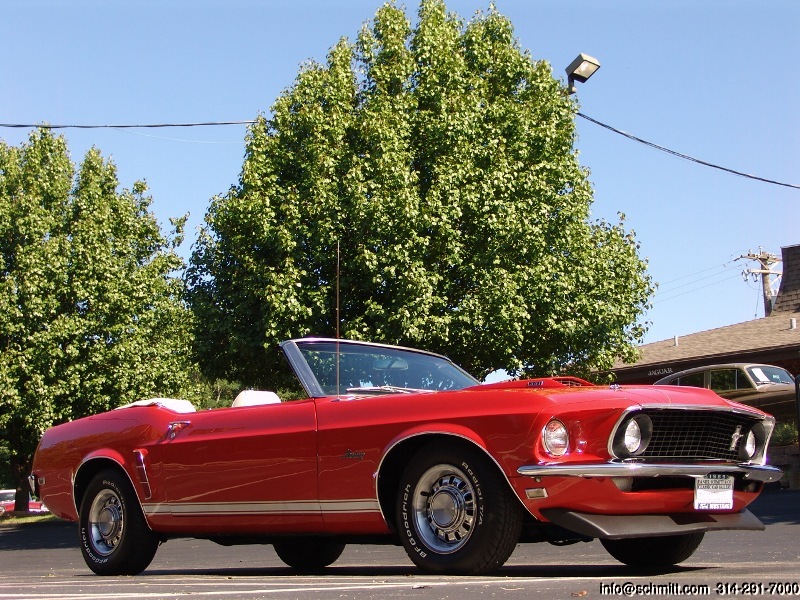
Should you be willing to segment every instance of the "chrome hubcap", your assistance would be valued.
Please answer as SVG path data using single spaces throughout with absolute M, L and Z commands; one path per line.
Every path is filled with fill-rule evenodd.
M 124 528 L 124 517 L 122 504 L 117 494 L 110 490 L 104 490 L 95 497 L 90 510 L 88 523 L 91 536 L 91 543 L 94 551 L 101 555 L 106 556 L 113 553 L 121 540 Z
M 464 473 L 451 465 L 436 465 L 430 469 L 421 477 L 414 490 L 413 508 L 415 520 L 420 536 L 429 548 L 443 554 L 455 552 L 464 545 L 472 534 L 476 513 L 476 501 L 474 489 Z

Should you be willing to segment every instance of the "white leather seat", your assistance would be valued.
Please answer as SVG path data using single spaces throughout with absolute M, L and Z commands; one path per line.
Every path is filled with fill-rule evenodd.
M 249 390 L 243 390 L 238 394 L 231 407 L 251 406 L 280 403 L 281 401 L 277 394 L 271 391 Z

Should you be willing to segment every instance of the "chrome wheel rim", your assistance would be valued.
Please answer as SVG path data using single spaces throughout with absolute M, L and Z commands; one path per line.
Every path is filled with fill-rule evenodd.
M 426 545 L 432 550 L 442 554 L 449 554 L 457 551 L 465 545 L 473 533 L 476 515 L 476 496 L 474 488 L 467 476 L 459 469 L 451 465 L 441 464 L 432 467 L 425 472 L 415 486 L 413 498 L 414 519 L 420 536 Z
M 124 512 L 122 503 L 119 496 L 112 490 L 106 489 L 96 495 L 90 508 L 88 522 L 92 547 L 99 555 L 107 556 L 113 553 L 120 543 L 124 530 Z

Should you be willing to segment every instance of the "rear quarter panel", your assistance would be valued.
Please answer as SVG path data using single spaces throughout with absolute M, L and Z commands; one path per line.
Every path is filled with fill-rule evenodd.
M 93 460 L 106 458 L 118 464 L 129 474 L 141 499 L 141 489 L 136 485 L 132 467 L 133 450 L 151 445 L 161 438 L 173 413 L 157 408 L 134 407 L 85 418 L 53 427 L 46 431 L 35 454 L 32 471 L 39 483 L 40 498 L 56 516 L 70 520 L 78 520 L 78 507 L 73 493 L 75 478 L 78 470 Z

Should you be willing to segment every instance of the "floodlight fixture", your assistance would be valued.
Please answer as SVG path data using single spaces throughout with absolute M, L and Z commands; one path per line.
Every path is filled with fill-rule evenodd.
M 600 63 L 597 59 L 585 54 L 581 53 L 574 59 L 566 69 L 568 77 L 568 94 L 576 93 L 575 82 L 585 83 L 600 67 Z

